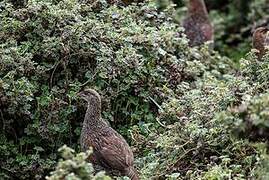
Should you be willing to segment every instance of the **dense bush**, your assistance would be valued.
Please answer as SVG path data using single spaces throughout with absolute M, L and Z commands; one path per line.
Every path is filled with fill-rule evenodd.
M 85 153 L 74 154 L 75 152 L 73 149 L 69 148 L 65 145 L 64 146 L 59 149 L 59 150 L 62 154 L 63 159 L 58 162 L 57 166 L 55 171 L 51 172 L 51 175 L 46 177 L 47 180 L 57 180 L 62 179 L 77 180 L 81 179 L 106 180 L 111 180 L 111 178 L 101 171 L 94 175 L 94 169 L 92 164 L 88 162 L 87 163 L 87 159 L 92 152 L 90 151 L 89 151 Z
M 56 177 L 62 168 L 66 170 L 65 177 L 75 178 L 69 165 L 64 164 L 69 160 L 59 162 L 57 167 L 58 156 L 57 149 L 65 144 L 79 151 L 78 140 L 86 106 L 77 98 L 76 93 L 86 87 L 94 87 L 102 96 L 103 117 L 126 138 L 133 148 L 136 158 L 136 163 L 142 179 L 157 178 L 175 179 L 180 178 L 200 178 L 211 179 L 234 178 L 240 179 L 266 177 L 268 158 L 265 144 L 264 133 L 258 133 L 260 139 L 249 138 L 246 132 L 254 130 L 263 132 L 268 129 L 266 104 L 268 100 L 266 90 L 268 82 L 267 69 L 268 56 L 260 63 L 251 51 L 241 62 L 240 71 L 235 67 L 233 60 L 222 56 L 204 46 L 199 48 L 189 48 L 182 28 L 172 19 L 176 11 L 170 6 L 163 11 L 158 11 L 153 1 L 121 7 L 110 5 L 105 1 L 99 0 L 91 2 L 72 0 L 29 0 L 18 4 L 5 0 L 0 2 L 0 115 L 1 122 L 0 151 L 0 176 L 7 179 L 42 179 L 56 167 L 51 178 Z M 93 171 L 84 160 L 84 155 L 71 156 L 72 161 L 78 163 L 78 168 L 83 163 L 83 177 L 93 177 Z

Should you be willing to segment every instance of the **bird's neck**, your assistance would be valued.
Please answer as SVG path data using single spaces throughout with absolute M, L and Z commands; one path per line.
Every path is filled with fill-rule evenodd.
M 207 17 L 208 15 L 208 13 L 205 5 L 204 0 L 189 0 L 188 9 L 188 11 L 189 15 L 193 16 L 195 15 L 204 16 L 202 17 Z
M 101 118 L 101 104 L 99 103 L 89 103 L 88 106 L 85 116 L 83 124 L 83 128 L 86 129 L 99 129 L 103 126 L 103 122 Z

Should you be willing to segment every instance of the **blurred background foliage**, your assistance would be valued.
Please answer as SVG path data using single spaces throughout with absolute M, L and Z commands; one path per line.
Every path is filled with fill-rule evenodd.
M 254 27 L 268 22 L 269 0 L 242 1 L 238 0 L 206 1 L 215 30 L 215 51 L 209 49 L 207 45 L 197 48 L 190 48 L 180 23 L 186 12 L 185 1 L 175 1 L 176 5 L 163 0 L 132 4 L 125 7 L 101 0 L 92 1 L 66 0 L 1 0 L 0 5 L 0 126 L 0 177 L 4 179 L 43 179 L 51 174 L 50 178 L 91 179 L 110 178 L 101 173 L 95 176 L 91 165 L 85 162 L 86 154 L 75 154 L 74 150 L 64 147 L 62 151 L 72 154 L 59 161 L 58 149 L 65 144 L 79 152 L 79 136 L 86 108 L 85 104 L 77 98 L 76 93 L 86 87 L 94 87 L 102 96 L 102 116 L 119 132 L 124 136 L 132 147 L 136 157 L 136 164 L 142 179 L 267 179 L 269 171 L 267 150 L 269 103 L 268 88 L 268 70 L 269 55 L 265 56 L 262 61 L 258 61 L 251 49 L 251 33 Z
M 251 35 L 256 27 L 266 25 L 268 25 L 269 21 L 269 0 L 251 0 L 247 1 L 243 0 L 204 0 L 208 9 L 211 21 L 214 25 L 215 29 L 215 47 L 220 53 L 233 59 L 237 61 L 245 54 L 250 50 L 251 39 Z M 174 16 L 177 22 L 181 22 L 183 17 L 187 10 L 186 6 L 187 0 L 178 1 L 176 0 L 157 0 L 158 4 L 159 4 L 158 8 L 162 10 L 166 8 L 172 4 L 175 4 L 176 12 Z

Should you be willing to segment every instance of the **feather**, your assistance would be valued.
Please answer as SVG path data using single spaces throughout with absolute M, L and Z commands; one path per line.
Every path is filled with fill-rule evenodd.
M 133 180 L 139 180 L 138 174 L 134 167 L 134 157 L 130 147 L 123 137 L 112 128 L 101 118 L 101 99 L 98 93 L 92 89 L 79 93 L 88 103 L 88 108 L 84 119 L 83 126 L 80 140 L 81 148 L 84 152 L 91 147 L 93 148 L 93 154 L 88 159 L 94 164 L 101 166 L 105 169 L 110 172 L 120 172 L 121 175 L 125 175 L 129 177 Z

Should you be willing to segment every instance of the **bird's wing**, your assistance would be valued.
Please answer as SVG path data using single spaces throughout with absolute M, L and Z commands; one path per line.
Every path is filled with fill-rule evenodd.
M 98 153 L 98 155 L 103 162 L 105 166 L 109 166 L 113 169 L 117 169 L 121 171 L 123 171 L 125 168 L 133 165 L 133 154 L 129 146 L 122 136 L 120 135 L 111 128 L 108 129 L 110 129 L 110 133 L 106 134 L 105 133 L 103 137 L 102 135 L 102 140 L 100 145 L 100 149 Z M 113 131 L 111 134 L 111 129 Z

